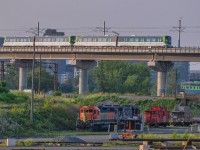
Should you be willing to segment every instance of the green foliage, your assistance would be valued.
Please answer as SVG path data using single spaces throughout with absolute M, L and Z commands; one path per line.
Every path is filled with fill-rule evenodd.
M 200 104 L 198 103 L 192 102 L 188 102 L 188 106 L 190 107 L 191 112 L 193 116 L 199 116 L 200 114 Z
M 100 102 L 107 101 L 107 100 L 115 102 L 119 104 L 129 104 L 130 102 L 130 100 L 125 98 L 120 98 L 116 95 L 112 94 L 108 94 L 96 93 L 97 94 L 90 95 L 84 98 L 75 98 L 75 103 L 76 103 L 82 106 L 87 105 L 95 105 Z
M 15 64 L 9 64 L 11 65 L 7 65 L 6 74 L 5 79 L 7 83 L 7 87 L 10 89 L 18 89 L 19 83 L 18 77 L 19 79 L 18 73 L 19 75 L 18 71 L 19 73 L 17 66 L 16 68 Z
M 53 96 L 61 96 L 62 94 L 62 92 L 60 91 L 54 91 Z
M 189 138 L 188 130 L 186 130 L 183 135 L 182 138 L 187 139 Z
M 34 146 L 34 141 L 33 143 L 32 139 L 26 139 L 24 142 L 24 146 Z
M 53 89 L 54 83 L 53 75 L 52 75 L 44 69 L 42 67 L 41 72 L 41 79 L 42 77 L 41 84 L 41 90 L 45 92 L 49 91 Z M 40 69 L 39 67 L 35 69 L 34 81 L 35 91 L 38 91 L 39 75 Z M 28 74 L 28 87 L 31 87 L 32 83 L 31 85 L 32 81 L 32 74 L 31 70 Z
M 126 93 L 143 94 L 148 95 L 150 94 L 150 90 L 149 90 L 151 86 L 149 77 L 150 75 L 150 70 L 146 65 L 142 64 L 131 64 L 130 62 L 126 61 L 101 61 L 98 66 L 94 71 L 94 78 L 96 82 L 92 83 L 95 84 L 97 88 L 93 91 L 103 92 L 116 93 Z
M 0 102 L 9 103 L 15 103 L 15 99 L 17 97 L 13 94 L 11 93 L 0 93 Z
M 172 139 L 177 139 L 181 137 L 178 133 L 177 129 L 176 132 L 175 130 L 172 134 Z
M 142 100 L 136 101 L 132 104 L 135 106 L 138 106 L 142 112 L 143 111 L 150 109 L 150 107 L 154 106 L 158 106 L 167 107 L 169 111 L 173 110 L 174 107 L 179 104 L 179 101 L 177 100 L 170 100 L 166 99 L 163 99 L 159 100 L 153 100 L 155 101 L 149 100 Z
M 16 146 L 24 146 L 24 142 L 22 141 L 17 141 L 16 144 Z
M 7 84 L 6 81 L 0 81 L 0 93 L 8 93 L 9 91 L 6 87 Z
M 0 135 L 7 133 L 16 133 L 22 129 L 22 128 L 13 118 L 9 117 L 5 114 L 2 114 L 1 112 L 0 117 Z

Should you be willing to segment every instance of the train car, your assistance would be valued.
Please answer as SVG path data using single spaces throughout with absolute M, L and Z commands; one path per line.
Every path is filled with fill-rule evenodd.
M 173 111 L 169 112 L 166 107 L 154 106 L 147 110 L 146 109 L 145 114 L 144 118 L 145 122 L 144 123 L 150 127 L 158 127 L 175 126 L 188 126 L 192 124 L 192 119 L 190 111 L 188 106 L 179 106 L 175 107 Z
M 150 48 L 153 47 L 171 47 L 171 37 L 169 36 L 120 36 L 118 39 L 118 46 L 127 46 L 144 47 Z
M 171 37 L 169 36 L 61 36 L 49 36 L 45 37 L 36 37 L 35 46 L 46 46 L 50 47 L 57 46 L 61 47 L 62 46 L 112 46 L 122 46 L 143 47 L 149 48 L 154 47 L 172 47 L 171 44 Z M 33 37 L 5 37 L 3 41 L 4 41 L 3 46 L 7 47 L 10 46 L 25 46 L 30 47 L 28 46 L 33 46 Z
M 170 114 L 170 124 L 176 126 L 188 126 L 192 124 L 193 123 L 192 118 L 192 114 L 191 116 L 190 110 L 188 106 L 179 106 L 175 107 L 173 111 Z
M 4 39 L 4 37 L 0 37 L 0 47 L 3 47 Z
M 169 125 L 169 114 L 170 114 L 168 110 L 166 109 L 168 108 L 157 106 L 152 106 L 150 110 L 146 110 L 145 113 L 144 124 L 149 126 L 150 127 L 157 127 L 161 126 L 165 127 Z
M 72 37 L 68 36 L 70 37 L 65 37 L 53 36 L 55 37 L 50 36 L 52 37 L 36 37 L 35 42 L 35 46 L 60 46 L 58 47 L 63 46 L 68 46 L 72 45 L 70 43 L 70 38 Z M 33 46 L 33 42 L 34 38 L 32 37 L 5 37 L 4 43 L 3 46 L 5 47 L 20 46 L 18 47 L 23 46 L 24 46 L 28 47 Z
M 76 125 L 78 129 L 89 129 L 95 131 L 99 131 L 108 130 L 109 127 L 111 131 L 114 130 L 114 126 L 117 125 L 117 126 L 120 124 L 125 124 L 125 122 L 121 120 L 126 120 L 131 119 L 137 122 L 141 122 L 140 112 L 138 108 L 134 106 L 126 105 L 122 106 L 118 105 L 101 105 L 97 106 L 84 106 L 80 108 L 80 111 L 79 116 L 77 120 Z
M 76 37 L 76 41 L 74 45 L 75 46 L 116 46 L 116 39 L 118 38 L 111 36 L 78 36 Z

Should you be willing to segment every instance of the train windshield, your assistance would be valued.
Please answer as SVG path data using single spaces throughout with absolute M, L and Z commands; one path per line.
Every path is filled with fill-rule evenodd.
M 172 42 L 171 44 L 171 37 L 170 36 L 166 36 L 165 38 L 165 42 L 166 44 L 171 46 Z

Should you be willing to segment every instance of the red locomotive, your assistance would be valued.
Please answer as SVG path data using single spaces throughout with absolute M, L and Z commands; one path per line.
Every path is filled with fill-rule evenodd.
M 109 127 L 111 131 L 114 130 L 114 126 L 116 125 L 118 129 L 125 129 L 140 130 L 141 128 L 141 122 L 140 111 L 137 106 L 123 105 L 124 106 L 116 105 L 101 105 L 97 106 L 84 106 L 80 108 L 80 112 L 79 116 L 77 120 L 76 127 L 79 129 L 90 129 L 94 131 L 98 131 L 107 130 Z
M 145 111 L 144 124 L 149 126 L 150 127 L 158 127 L 160 126 L 165 127 L 170 125 L 177 126 L 188 126 L 192 124 L 190 111 L 188 106 L 179 106 L 175 107 L 175 109 L 170 113 L 167 109 L 166 107 L 154 106 L 150 108 L 150 109 Z

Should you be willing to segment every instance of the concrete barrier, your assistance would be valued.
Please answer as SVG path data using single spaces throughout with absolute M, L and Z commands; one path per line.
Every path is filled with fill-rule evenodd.
M 16 139 L 12 138 L 9 138 L 6 140 L 7 146 L 16 146 Z

